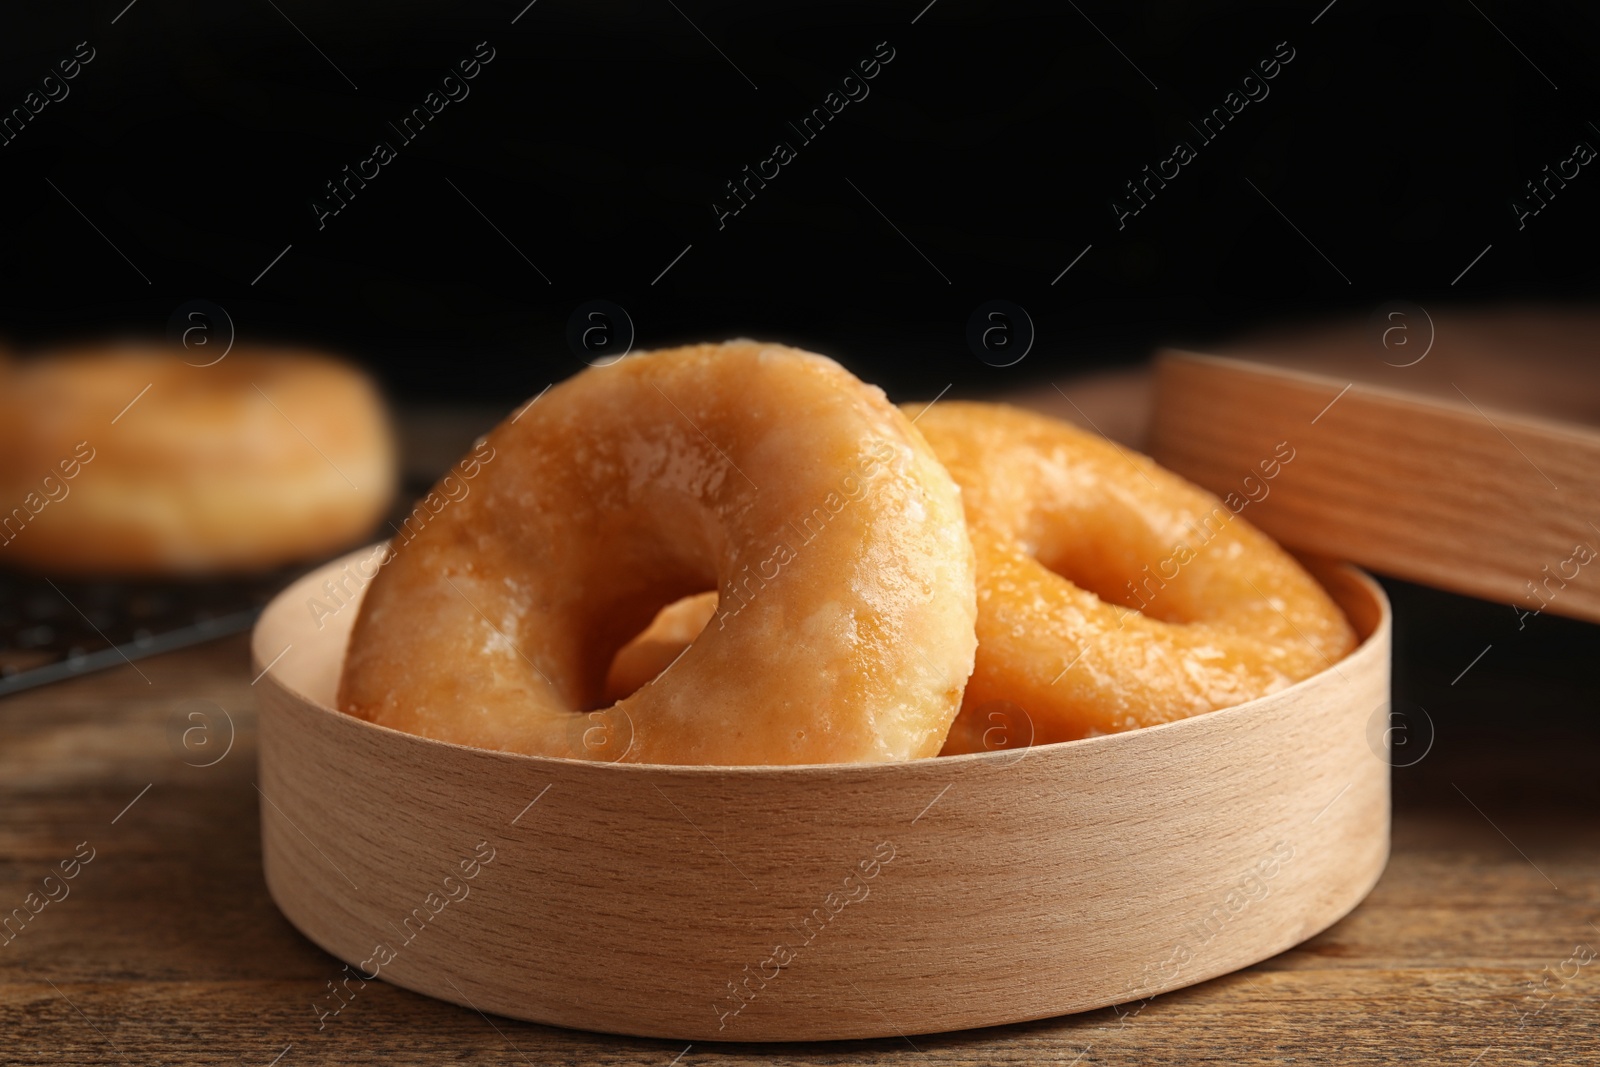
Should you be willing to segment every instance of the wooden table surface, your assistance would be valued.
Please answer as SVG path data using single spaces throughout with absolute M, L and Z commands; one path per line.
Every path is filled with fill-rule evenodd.
M 275 910 L 261 876 L 255 711 L 245 637 L 234 637 L 0 700 L 0 921 L 0 1038 L 0 1064 L 527 1064 L 918 1064 L 1135 1064 L 1402 1063 L 1477 1065 L 1600 1063 L 1600 926 L 1600 680 L 1600 628 L 1547 616 L 1520 620 L 1510 609 L 1389 582 L 1396 609 L 1395 697 L 1415 725 L 1396 770 L 1392 861 L 1370 898 L 1344 921 L 1295 949 L 1241 972 L 1118 1009 L 979 1031 L 824 1045 L 694 1045 L 566 1031 L 484 1016 L 375 981 L 322 1029 L 314 1008 L 341 965 L 305 939 Z M 477 430 L 455 421 L 441 427 L 422 467 L 439 470 Z M 1117 436 L 1136 437 L 1109 412 L 1096 418 Z M 1095 393 L 1073 389 L 1071 418 Z
M 1596 651 L 1595 628 L 1553 619 L 1543 634 L 1510 626 L 1497 664 L 1492 652 L 1451 688 L 1449 652 L 1510 611 L 1396 586 L 1401 618 L 1449 621 L 1448 639 L 1425 626 L 1401 633 L 1400 683 L 1419 693 L 1448 687 L 1456 702 L 1434 701 L 1435 744 L 1421 763 L 1397 770 L 1393 859 L 1370 899 L 1345 920 L 1300 947 L 1245 971 L 1125 1008 L 987 1030 L 830 1045 L 697 1046 L 566 1031 L 491 1018 L 375 982 L 322 1030 L 313 1006 L 341 965 L 300 936 L 275 910 L 260 868 L 253 690 L 242 636 L 0 700 L 0 909 L 24 908 L 62 890 L 0 948 L 0 1063 L 195 1064 L 343 1063 L 654 1064 L 677 1062 L 1025 1064 L 1288 1063 L 1570 1064 L 1600 1061 L 1600 965 L 1587 962 L 1600 942 L 1600 833 L 1593 684 L 1571 665 Z M 93 851 L 72 881 L 42 881 L 63 861 Z

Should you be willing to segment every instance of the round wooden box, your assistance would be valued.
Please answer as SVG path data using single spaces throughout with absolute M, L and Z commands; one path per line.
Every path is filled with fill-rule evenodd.
M 486 1012 L 568 1027 L 680 1040 L 770 1041 L 887 1037 L 1030 1020 L 1140 999 L 1256 963 L 1313 936 L 1352 910 L 1379 878 L 1389 851 L 1389 607 L 1377 584 L 1348 566 L 1316 568 L 1363 638 L 1358 650 L 1322 674 L 1258 701 L 1154 728 L 1058 744 L 896 764 L 742 768 L 583 763 L 478 750 L 402 734 L 334 711 L 333 698 L 357 599 L 328 616 L 326 588 L 369 550 L 332 563 L 287 588 L 265 611 L 252 640 L 261 693 L 260 780 L 265 878 L 278 907 L 306 936 L 350 965 L 335 978 L 352 991 L 376 978 Z

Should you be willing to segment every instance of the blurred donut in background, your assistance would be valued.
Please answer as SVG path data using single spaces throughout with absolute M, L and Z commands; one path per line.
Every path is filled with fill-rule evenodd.
M 325 556 L 369 536 L 392 502 L 397 482 L 396 446 L 382 400 L 368 377 L 333 359 L 301 351 L 236 347 L 225 360 L 204 367 L 188 364 L 157 343 L 92 346 L 12 362 L 0 357 L 0 564 L 62 575 L 195 576 L 253 571 Z

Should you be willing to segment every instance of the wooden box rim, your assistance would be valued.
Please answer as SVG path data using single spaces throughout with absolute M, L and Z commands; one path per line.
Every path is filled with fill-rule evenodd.
M 397 738 L 518 761 L 547 762 L 580 767 L 601 767 L 616 771 L 730 774 L 750 774 L 885 771 L 921 765 L 925 760 L 876 763 L 841 763 L 758 765 L 677 764 L 587 761 L 481 748 L 409 733 L 349 716 L 268 672 L 267 679 L 289 694 L 325 712 Z M 1208 716 L 1240 717 L 1249 715 L 1253 709 L 1317 684 L 1327 670 L 1263 697 L 1196 716 L 1121 732 L 1030 747 L 1029 753 L 1040 753 L 1068 746 L 1112 745 L 1124 739 L 1176 728 Z M 1347 658 L 1354 657 L 1376 639 L 1389 640 L 1391 627 L 1387 598 L 1372 579 L 1352 566 L 1314 560 L 1311 565 L 1321 571 L 1337 568 L 1354 575 L 1383 601 L 1381 623 L 1367 630 Z M 386 542 L 380 542 L 344 556 L 293 582 L 274 598 L 274 603 L 306 585 L 315 586 L 311 579 L 352 560 L 368 556 Z M 1016 760 L 1017 750 L 997 751 L 933 757 L 943 766 L 988 760 Z M 259 621 L 252 635 L 253 670 L 262 671 L 272 657 L 260 643 L 263 633 Z

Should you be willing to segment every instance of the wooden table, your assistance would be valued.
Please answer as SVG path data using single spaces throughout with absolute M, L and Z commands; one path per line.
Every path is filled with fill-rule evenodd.
M 48 884 L 57 896 L 0 948 L 0 1063 L 197 1064 L 341 1063 L 666 1064 L 677 1062 L 1024 1064 L 1291 1063 L 1568 1064 L 1600 1062 L 1600 963 L 1577 964 L 1600 948 L 1600 803 L 1593 677 L 1600 628 L 1541 618 L 1519 632 L 1509 610 L 1394 585 L 1401 626 L 1396 685 L 1428 708 L 1438 732 L 1427 759 L 1397 771 L 1393 858 L 1381 883 L 1358 911 L 1309 943 L 1246 971 L 1125 1008 L 988 1030 L 836 1045 L 696 1046 L 559 1030 L 488 1017 L 375 982 L 320 1031 L 314 1006 L 341 965 L 302 938 L 274 909 L 261 875 L 255 771 L 255 712 L 244 638 L 233 638 L 0 700 L 0 916 L 43 899 L 44 877 L 77 852 L 94 855 L 73 880 Z M 1450 679 L 1485 642 L 1495 647 L 1452 687 Z

